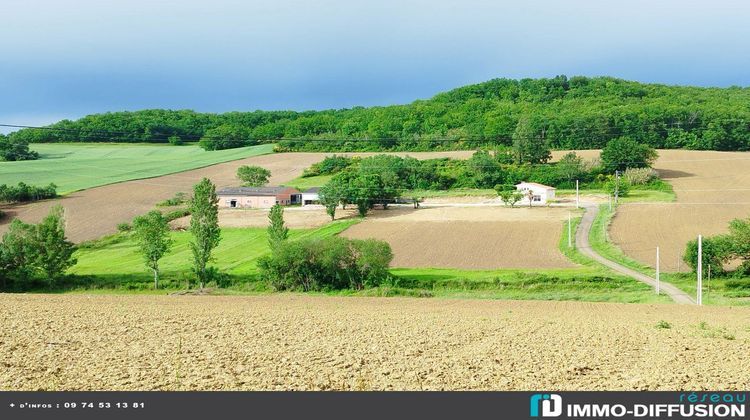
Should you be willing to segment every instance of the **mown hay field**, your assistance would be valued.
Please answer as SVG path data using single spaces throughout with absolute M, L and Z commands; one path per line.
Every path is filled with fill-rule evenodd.
M 40 295 L 0 295 L 0 307 L 5 315 L 0 338 L 0 390 L 490 390 L 665 390 L 710 389 L 738 390 L 750 388 L 748 349 L 750 338 L 750 309 L 602 303 L 330 297 L 289 294 L 250 296 Z
M 661 268 L 666 271 L 685 271 L 689 269 L 681 259 L 688 241 L 695 238 L 700 234 L 708 236 L 728 232 L 728 224 L 733 218 L 750 218 L 750 153 L 741 152 L 690 151 L 682 150 L 660 150 L 655 167 L 663 178 L 673 185 L 677 200 L 673 203 L 627 203 L 620 206 L 610 228 L 610 239 L 627 255 L 649 266 L 655 266 L 655 248 L 659 245 L 661 254 Z
M 395 209 L 384 211 L 374 211 L 367 219 L 343 232 L 342 236 L 359 239 L 374 238 L 386 241 L 390 244 L 394 254 L 393 267 L 418 267 L 480 269 L 526 268 L 535 269 L 577 267 L 559 251 L 559 242 L 564 220 L 568 218 L 568 210 L 557 208 L 510 208 L 483 205 L 472 207 L 455 207 L 451 206 L 422 208 L 417 210 L 405 209 Z

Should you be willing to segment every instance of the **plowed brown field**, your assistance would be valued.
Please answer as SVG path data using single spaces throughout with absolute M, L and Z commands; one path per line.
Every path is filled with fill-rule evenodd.
M 444 300 L 436 299 L 315 297 L 281 294 L 257 297 L 173 296 L 0 295 L 4 326 L 0 332 L 0 390 L 314 390 L 318 389 L 435 390 L 623 390 L 746 389 L 750 387 L 748 348 L 750 340 L 750 309 L 688 306 L 561 302 Z M 672 324 L 668 330 L 654 327 L 660 319 Z
M 300 176 L 304 169 L 321 160 L 328 154 L 324 153 L 285 153 L 258 156 L 179 173 L 148 179 L 136 180 L 94 188 L 70 194 L 58 199 L 5 208 L 2 210 L 8 214 L 0 223 L 0 234 L 6 231 L 10 220 L 16 217 L 28 222 L 37 222 L 47 214 L 53 205 L 62 204 L 66 210 L 67 230 L 70 239 L 77 242 L 93 239 L 116 232 L 116 225 L 121 222 L 126 222 L 153 209 L 156 203 L 171 197 L 177 192 L 189 192 L 194 184 L 204 177 L 208 177 L 220 187 L 237 185 L 236 170 L 240 165 L 257 165 L 268 169 L 273 173 L 269 184 L 278 185 Z M 409 155 L 419 159 L 426 159 L 440 157 L 466 158 L 473 152 L 414 152 L 412 153 L 396 153 L 400 155 Z M 375 153 L 359 153 L 358 155 L 367 156 Z
M 620 206 L 611 226 L 610 233 L 612 241 L 631 257 L 651 266 L 655 265 L 655 247 L 660 246 L 662 269 L 668 271 L 687 270 L 686 264 L 680 261 L 687 242 L 700 234 L 709 235 L 726 232 L 729 220 L 750 217 L 750 153 L 705 151 L 661 150 L 655 167 L 664 179 L 673 185 L 677 198 L 677 203 L 630 203 Z
M 446 207 L 422 208 L 417 210 L 395 209 L 384 211 L 373 211 L 370 217 L 344 231 L 341 235 L 356 239 L 373 238 L 388 241 L 394 253 L 393 267 L 423 267 L 477 269 L 521 268 L 557 268 L 576 267 L 557 249 L 564 220 L 568 218 L 568 210 L 556 208 L 509 208 L 494 206 L 473 207 Z

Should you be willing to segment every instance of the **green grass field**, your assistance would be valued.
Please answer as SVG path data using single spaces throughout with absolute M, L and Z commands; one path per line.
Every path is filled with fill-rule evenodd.
M 53 182 L 58 186 L 58 193 L 62 194 L 117 182 L 154 177 L 263 154 L 272 153 L 273 145 L 271 144 L 216 151 L 205 151 L 197 146 L 191 145 L 182 146 L 135 144 L 98 144 L 83 143 L 79 144 L 33 144 L 31 148 L 40 153 L 41 159 L 33 161 L 7 162 L 0 163 L 0 184 L 14 184 L 21 182 L 33 185 L 46 185 Z
M 116 288 L 120 285 L 128 283 L 130 287 L 137 286 L 150 287 L 152 276 L 150 271 L 145 266 L 134 240 L 126 234 L 119 234 L 94 244 L 90 247 L 81 249 L 76 252 L 77 264 L 68 271 L 71 275 L 92 277 L 93 281 L 92 287 Z M 266 228 L 224 228 L 221 232 L 221 241 L 214 253 L 215 259 L 211 264 L 232 277 L 242 277 L 252 281 L 257 271 L 257 259 L 269 252 Z M 192 259 L 189 243 L 192 237 L 188 231 L 172 232 L 174 244 L 169 253 L 159 262 L 165 287 L 178 287 L 184 284 L 184 279 L 191 276 L 190 270 Z M 335 235 L 359 221 L 357 220 L 336 221 L 317 229 L 290 230 L 290 239 L 313 238 L 323 238 Z

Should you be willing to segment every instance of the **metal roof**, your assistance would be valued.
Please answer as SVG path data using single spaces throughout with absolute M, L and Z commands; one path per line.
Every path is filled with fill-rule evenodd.
M 218 191 L 216 195 L 230 195 L 253 196 L 275 196 L 285 192 L 291 189 L 293 193 L 300 193 L 292 187 L 278 186 L 276 187 L 240 187 L 224 188 Z
M 556 189 L 556 188 L 542 184 L 534 182 L 521 182 L 515 186 L 526 185 L 528 185 L 546 189 Z

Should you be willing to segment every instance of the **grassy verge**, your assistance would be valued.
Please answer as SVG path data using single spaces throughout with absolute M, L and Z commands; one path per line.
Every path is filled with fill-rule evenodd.
M 610 210 L 608 204 L 604 204 L 599 207 L 599 212 L 593 222 L 589 237 L 589 241 L 592 248 L 598 253 L 606 258 L 632 269 L 650 276 L 655 276 L 655 271 L 651 268 L 625 255 L 622 250 L 610 241 L 608 232 L 612 219 L 616 213 L 616 207 Z
M 594 268 L 585 267 L 579 268 L 548 270 L 463 270 L 428 268 L 398 268 L 391 270 L 395 277 L 392 287 L 410 290 L 419 290 L 421 294 L 441 297 L 458 298 L 513 299 L 528 300 L 563 300 L 641 303 L 648 302 L 668 302 L 663 296 L 657 296 L 646 286 L 623 276 L 616 276 L 605 274 Z
M 660 182 L 652 185 L 635 186 L 631 187 L 628 196 L 619 198 L 620 203 L 639 202 L 675 202 L 676 196 L 670 184 L 664 182 Z M 581 189 L 578 193 L 582 196 L 607 196 L 607 191 L 600 189 Z M 556 191 L 557 198 L 574 198 L 576 193 L 574 189 L 560 189 Z
M 750 306 L 750 278 L 715 277 L 709 280 L 705 277 L 703 281 L 703 305 L 717 305 Z M 664 273 L 662 278 L 678 287 L 690 295 L 695 297 L 697 289 L 697 283 L 696 274 L 692 273 Z

